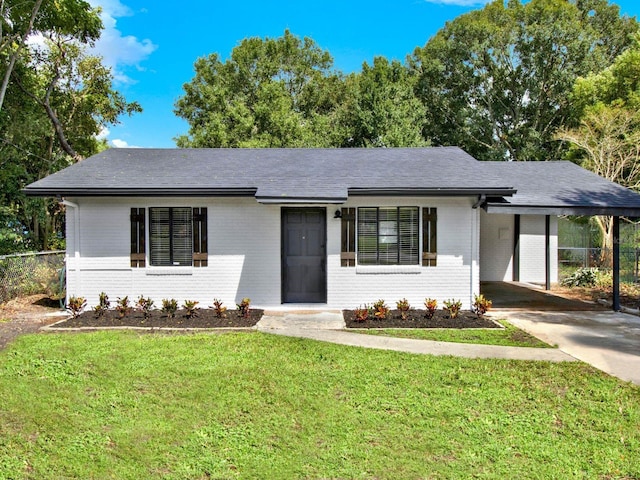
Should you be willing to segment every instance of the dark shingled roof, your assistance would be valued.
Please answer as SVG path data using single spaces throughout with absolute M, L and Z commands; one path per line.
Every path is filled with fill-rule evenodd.
M 109 149 L 27 186 L 25 193 L 38 196 L 253 196 L 262 203 L 343 203 L 349 196 L 360 195 L 462 196 L 477 196 L 487 200 L 484 207 L 490 212 L 503 213 L 586 214 L 603 213 L 640 216 L 640 195 L 604 179 L 569 162 L 537 162 L 523 163 L 479 162 L 458 147 L 434 147 L 429 148 L 349 149 Z
M 510 198 L 490 199 L 485 207 L 489 213 L 516 213 L 570 215 L 616 215 L 636 217 L 640 214 L 640 195 L 620 185 L 603 178 L 570 162 L 556 161 L 552 162 L 486 162 L 486 166 L 494 175 L 515 186 L 517 193 Z

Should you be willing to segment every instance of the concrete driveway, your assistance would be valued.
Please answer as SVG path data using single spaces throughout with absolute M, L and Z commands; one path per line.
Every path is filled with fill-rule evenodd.
M 569 299 L 535 286 L 528 284 L 513 282 L 481 282 L 481 292 L 489 299 L 493 301 L 493 308 L 518 309 L 530 310 L 557 311 L 606 311 L 607 308 L 592 302 L 588 302 L 575 299 Z
M 640 317 L 633 315 L 608 311 L 541 311 L 496 309 L 491 312 L 495 318 L 505 318 L 515 325 L 548 343 L 557 345 L 560 350 L 605 372 L 640 386 Z

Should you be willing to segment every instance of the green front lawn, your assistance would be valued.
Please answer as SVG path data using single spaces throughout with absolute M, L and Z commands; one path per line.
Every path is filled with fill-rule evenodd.
M 100 332 L 88 334 L 46 334 L 23 336 L 0 353 L 0 478 L 58 479 L 63 478 L 155 478 L 178 479 L 232 478 L 379 478 L 561 478 L 640 479 L 640 389 L 610 377 L 580 362 L 559 364 L 496 360 L 474 360 L 362 349 L 258 333 L 179 335 L 138 334 L 130 332 Z
M 550 345 L 514 326 L 505 320 L 496 320 L 505 327 L 501 329 L 461 329 L 445 328 L 423 329 L 419 328 L 395 329 L 351 329 L 350 332 L 405 338 L 448 342 L 526 347 L 552 348 Z

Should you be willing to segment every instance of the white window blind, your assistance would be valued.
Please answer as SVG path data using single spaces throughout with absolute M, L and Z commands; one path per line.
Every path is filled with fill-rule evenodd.
M 419 263 L 419 207 L 358 207 L 357 232 L 357 239 L 358 265 L 414 265 Z
M 192 209 L 188 207 L 164 207 L 162 208 L 150 208 L 150 257 L 151 265 L 158 266 L 192 266 L 193 247 L 192 226 Z

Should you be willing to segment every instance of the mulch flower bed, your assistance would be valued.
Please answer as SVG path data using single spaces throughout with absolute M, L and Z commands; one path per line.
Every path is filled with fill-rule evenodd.
M 343 315 L 347 328 L 362 328 L 366 329 L 377 328 L 490 328 L 502 328 L 497 324 L 484 316 L 480 318 L 474 313 L 470 311 L 460 311 L 457 317 L 452 319 L 446 311 L 442 310 L 437 310 L 431 319 L 426 318 L 426 310 L 416 309 L 412 309 L 407 312 L 407 319 L 403 321 L 399 310 L 391 310 L 387 318 L 381 319 L 369 317 L 366 321 L 360 322 L 355 320 L 355 315 L 353 310 L 343 310 Z
M 248 318 L 243 318 L 238 311 L 225 311 L 225 317 L 217 317 L 213 309 L 197 309 L 197 315 L 188 319 L 184 310 L 178 310 L 172 319 L 159 310 L 153 310 L 148 318 L 144 318 L 143 313 L 135 310 L 121 319 L 115 310 L 109 310 L 99 317 L 92 311 L 85 311 L 75 318 L 70 318 L 54 326 L 59 328 L 102 327 L 137 327 L 160 328 L 243 328 L 255 326 L 263 315 L 264 311 L 260 309 L 250 309 Z

